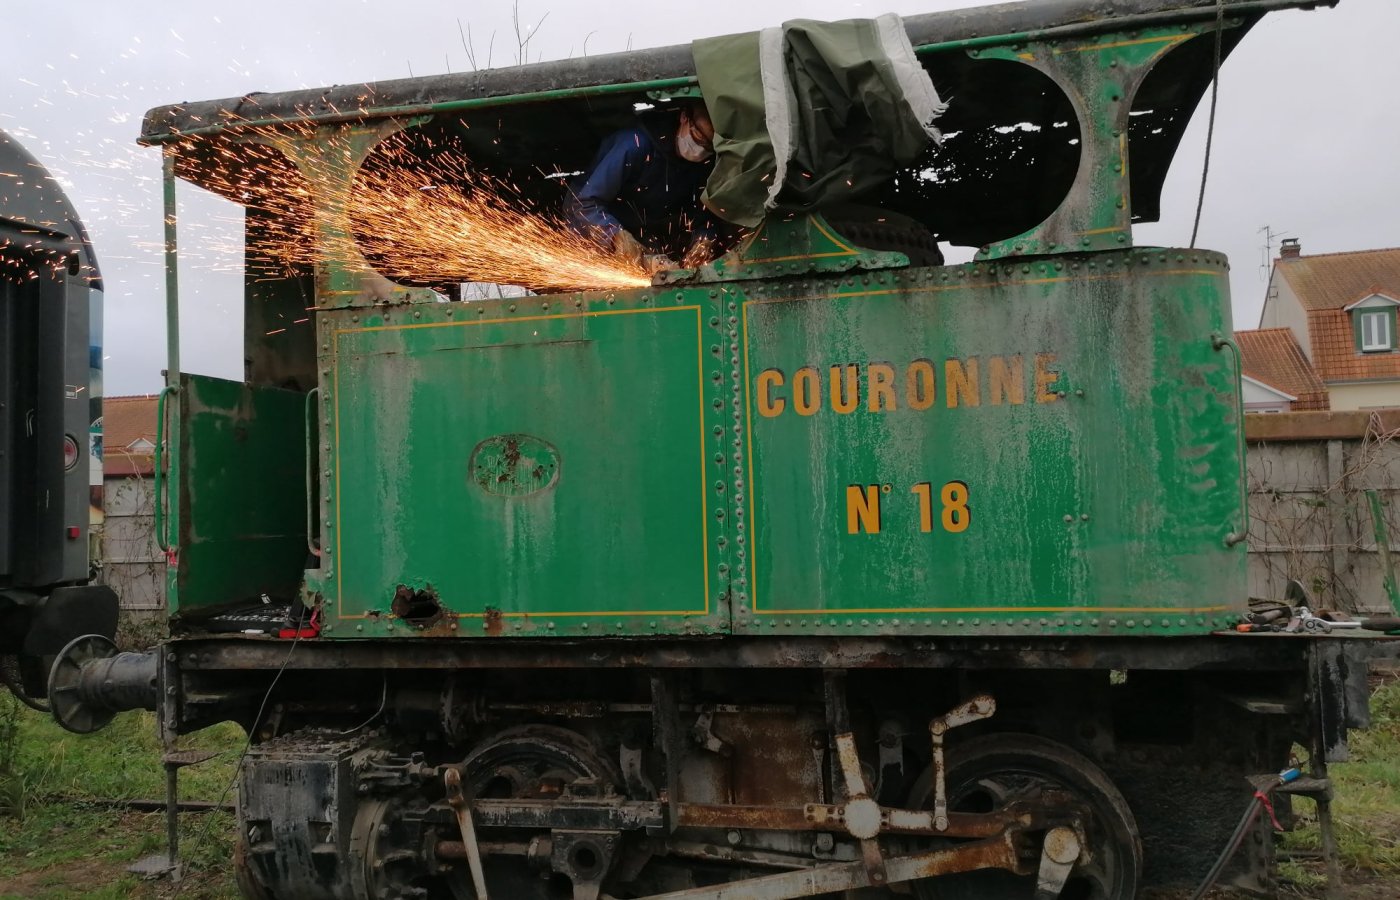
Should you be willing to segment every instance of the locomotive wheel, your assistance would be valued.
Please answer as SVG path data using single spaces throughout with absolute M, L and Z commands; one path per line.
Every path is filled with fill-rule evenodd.
M 1067 793 L 1088 809 L 1086 857 L 1076 865 L 1060 896 L 1064 900 L 1131 900 L 1135 898 L 1142 868 L 1142 847 L 1135 820 L 1122 794 L 1090 759 L 1062 744 L 1036 736 L 1021 734 L 989 734 L 950 749 L 946 778 L 949 810 L 965 812 L 988 812 L 1015 801 L 1034 801 L 1047 791 Z M 918 900 L 1023 900 L 1035 893 L 1035 875 L 1020 877 L 1003 870 L 986 870 L 930 879 L 913 885 Z M 930 808 L 933 802 L 932 773 L 927 770 L 914 786 L 909 800 L 911 808 Z
M 559 796 L 565 786 L 585 777 L 616 788 L 623 784 L 619 769 L 585 738 L 570 730 L 546 726 L 526 726 L 507 730 L 478 745 L 461 764 L 463 792 L 468 799 L 548 799 Z M 573 897 L 571 883 L 563 876 L 545 877 L 519 856 L 487 856 L 482 860 L 489 895 L 520 900 L 552 900 Z M 455 900 L 476 900 L 476 893 L 465 865 L 447 880 Z M 486 843 L 496 838 L 482 837 Z

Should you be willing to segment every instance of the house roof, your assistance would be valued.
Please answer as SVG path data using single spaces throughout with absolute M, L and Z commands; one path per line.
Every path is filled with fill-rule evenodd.
M 1276 272 L 1286 278 L 1305 310 L 1340 310 L 1375 293 L 1400 298 L 1400 248 L 1383 249 L 1282 258 L 1275 262 Z
M 1357 348 L 1354 325 L 1347 309 L 1374 295 L 1400 299 L 1400 248 L 1382 249 L 1281 258 L 1275 261 L 1274 276 L 1287 282 L 1308 318 L 1308 336 L 1311 346 L 1310 358 L 1318 376 L 1328 383 L 1355 381 L 1400 381 L 1400 352 L 1362 353 Z
M 1369 380 L 1386 381 L 1400 380 L 1400 352 L 1361 353 L 1357 348 L 1354 327 L 1350 314 L 1340 309 L 1308 310 L 1308 325 L 1313 352 L 1312 356 L 1317 372 L 1326 382 L 1365 381 Z
M 124 449 L 143 438 L 154 446 L 156 435 L 157 398 L 153 395 L 107 397 L 103 399 L 103 441 L 105 449 Z
M 1296 410 L 1329 409 L 1327 388 L 1322 379 L 1303 353 L 1291 330 L 1286 327 L 1235 332 L 1235 337 L 1241 351 L 1243 372 L 1247 376 L 1282 393 L 1296 397 L 1292 408 Z
M 104 476 L 122 476 L 136 474 L 150 474 L 153 470 L 152 450 L 139 447 L 132 449 L 132 445 L 144 440 L 153 446 L 155 442 L 157 400 L 156 396 L 128 396 L 124 397 L 106 397 L 103 401 L 103 448 Z

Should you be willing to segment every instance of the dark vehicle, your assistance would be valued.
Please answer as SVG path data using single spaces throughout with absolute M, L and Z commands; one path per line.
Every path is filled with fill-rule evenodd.
M 74 208 L 45 167 L 9 136 L 0 131 L 0 680 L 28 704 L 41 707 L 53 658 L 72 638 L 91 633 L 114 635 L 118 603 L 110 587 L 91 584 L 90 509 L 101 514 L 101 281 L 93 251 Z
M 170 549 L 171 642 L 141 656 L 86 638 L 58 661 L 59 721 L 85 731 L 136 705 L 158 710 L 168 736 L 232 719 L 251 736 L 239 779 L 237 872 L 249 898 L 789 898 L 809 896 L 1127 900 L 1147 886 L 1193 885 L 1235 844 L 1223 881 L 1268 889 L 1272 846 L 1265 823 L 1236 827 L 1257 788 L 1316 799 L 1328 835 L 1326 766 L 1366 717 L 1366 657 L 1395 647 L 1383 637 L 1236 633 L 1247 610 L 1243 426 L 1225 258 L 1208 250 L 1134 246 L 1132 224 L 1157 219 L 1162 183 L 1188 120 L 1222 60 L 1263 14 L 1312 0 L 1047 0 L 860 24 L 797 23 L 776 34 L 501 70 L 167 106 L 148 113 L 141 140 L 164 148 L 172 267 L 177 177 L 247 204 L 246 380 L 184 375 L 172 353 L 162 426 L 161 538 Z M 631 286 L 446 303 L 448 277 L 407 276 L 391 242 L 449 241 L 453 229 L 428 232 L 447 149 L 542 211 L 609 133 L 703 95 L 717 128 L 714 200 L 761 112 L 748 98 L 777 45 L 802 64 L 791 82 L 799 117 L 837 110 L 836 85 L 898 73 L 902 39 L 915 65 L 946 98 L 942 144 L 912 142 L 912 161 L 874 150 L 904 107 L 877 91 L 840 122 L 816 121 L 769 213 L 724 257 Z M 410 186 L 371 227 L 356 199 L 364 183 Z M 1310 749 L 1309 778 L 1280 783 L 1295 743 Z M 938 242 L 980 247 L 974 262 L 941 266 Z M 864 178 L 863 212 L 827 202 Z

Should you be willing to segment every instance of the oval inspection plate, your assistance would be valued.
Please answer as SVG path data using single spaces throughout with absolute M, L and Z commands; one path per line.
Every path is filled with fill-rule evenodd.
M 558 449 L 542 439 L 523 434 L 507 434 L 489 438 L 479 443 L 472 452 L 470 460 L 470 479 L 489 494 L 521 498 L 551 488 L 559 478 L 560 458 Z

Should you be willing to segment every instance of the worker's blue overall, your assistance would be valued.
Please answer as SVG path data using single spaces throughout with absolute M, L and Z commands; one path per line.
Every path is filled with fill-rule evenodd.
M 682 159 L 675 151 L 675 119 L 660 135 L 641 123 L 618 131 L 603 140 L 588 170 L 573 180 L 563 209 L 571 225 L 608 248 L 619 230 L 627 230 L 651 251 L 681 257 L 696 238 L 715 236 L 716 220 L 701 206 L 700 195 L 712 166 L 712 161 L 695 163 Z

